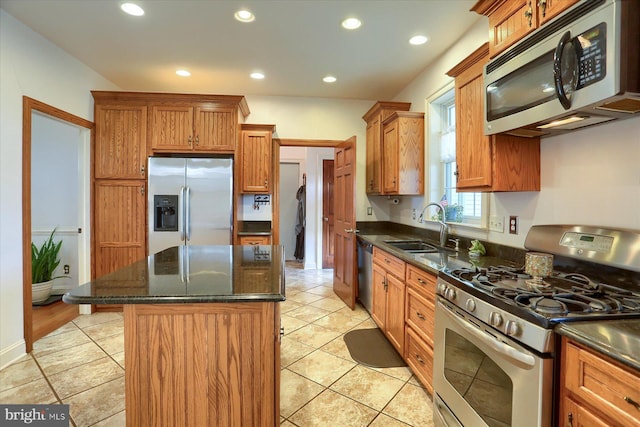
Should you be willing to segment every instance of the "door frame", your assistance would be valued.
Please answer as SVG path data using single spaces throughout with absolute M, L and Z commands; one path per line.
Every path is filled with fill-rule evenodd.
M 22 157 L 22 242 L 23 264 L 23 324 L 26 353 L 30 353 L 33 348 L 33 331 L 32 312 L 31 243 L 32 239 L 31 226 L 31 162 L 32 140 L 32 113 L 38 112 L 75 126 L 88 129 L 90 133 L 90 140 L 89 153 L 94 152 L 95 130 L 95 123 L 26 96 L 23 96 Z M 93 178 L 93 163 L 89 160 L 90 178 Z
M 274 209 L 272 217 L 272 244 L 276 245 L 280 244 L 280 237 L 279 232 L 280 226 L 279 209 L 277 212 L 275 208 L 279 207 L 280 187 L 280 173 L 279 169 L 280 159 L 280 147 L 301 147 L 324 148 L 334 148 L 345 141 L 341 140 L 330 140 L 308 139 L 295 139 L 273 138 L 273 161 L 274 169 L 272 172 L 274 177 L 273 202 Z

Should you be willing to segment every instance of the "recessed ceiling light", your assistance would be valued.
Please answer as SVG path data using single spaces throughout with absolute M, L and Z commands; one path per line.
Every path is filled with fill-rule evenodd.
M 182 69 L 178 69 L 176 72 L 176 73 L 178 76 L 187 77 L 191 76 L 191 74 L 188 70 Z
M 337 78 L 333 76 L 329 75 L 327 76 L 325 76 L 322 80 L 327 83 L 333 83 L 337 81 Z
M 144 11 L 141 7 L 136 4 L 132 3 L 122 3 L 120 7 L 126 13 L 133 16 L 140 16 L 144 15 Z
M 359 19 L 352 17 L 346 19 L 342 21 L 342 24 L 343 28 L 348 29 L 355 29 L 359 28 L 362 24 L 362 23 Z
M 265 78 L 265 75 L 263 73 L 259 72 L 254 72 L 250 74 L 250 76 L 251 78 L 260 80 Z
M 246 10 L 240 10 L 234 13 L 234 15 L 235 19 L 241 22 L 251 22 L 255 20 L 255 17 L 250 11 Z
M 426 36 L 422 35 L 417 35 L 415 36 L 414 36 L 409 39 L 409 43 L 413 45 L 420 45 L 425 44 L 428 40 L 428 38 Z

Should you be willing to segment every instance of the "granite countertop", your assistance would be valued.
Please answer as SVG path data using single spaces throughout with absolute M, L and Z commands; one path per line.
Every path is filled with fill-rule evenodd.
M 283 247 L 278 245 L 246 246 L 218 245 L 220 246 L 186 246 L 172 247 L 73 289 L 63 296 L 63 301 L 70 304 L 138 304 L 183 303 L 235 302 L 284 301 L 285 295 L 284 260 Z M 253 274 L 258 270 L 261 274 Z
M 581 322 L 569 322 L 558 325 L 555 329 L 558 333 L 584 345 L 590 348 L 600 352 L 623 364 L 636 370 L 640 371 L 640 319 L 609 320 Z
M 483 256 L 476 258 L 469 257 L 468 252 L 465 247 L 461 243 L 459 251 L 455 251 L 453 247 L 439 248 L 438 252 L 413 254 L 397 248 L 386 242 L 397 240 L 420 240 L 431 244 L 435 246 L 440 246 L 438 242 L 418 236 L 409 234 L 372 234 L 362 233 L 357 235 L 360 241 L 371 244 L 410 264 L 436 274 L 441 270 L 446 269 L 467 268 L 475 266 L 480 267 L 487 267 L 493 265 L 510 265 L 515 266 L 518 264 L 511 261 L 493 256 Z

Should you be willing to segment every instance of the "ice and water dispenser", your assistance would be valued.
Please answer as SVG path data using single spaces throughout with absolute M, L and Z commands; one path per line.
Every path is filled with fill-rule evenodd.
M 178 195 L 154 195 L 154 231 L 178 231 Z

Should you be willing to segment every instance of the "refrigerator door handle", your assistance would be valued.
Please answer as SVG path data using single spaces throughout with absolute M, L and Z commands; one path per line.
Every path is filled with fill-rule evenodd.
M 186 187 L 185 198 L 185 210 L 186 208 L 185 217 L 185 231 L 186 239 L 188 242 L 191 238 L 191 230 L 190 217 L 191 213 L 190 200 L 190 187 L 188 186 Z
M 180 240 L 183 241 L 185 240 L 185 225 L 184 221 L 185 213 L 185 188 L 183 185 L 180 190 L 178 204 L 178 229 L 180 236 Z

